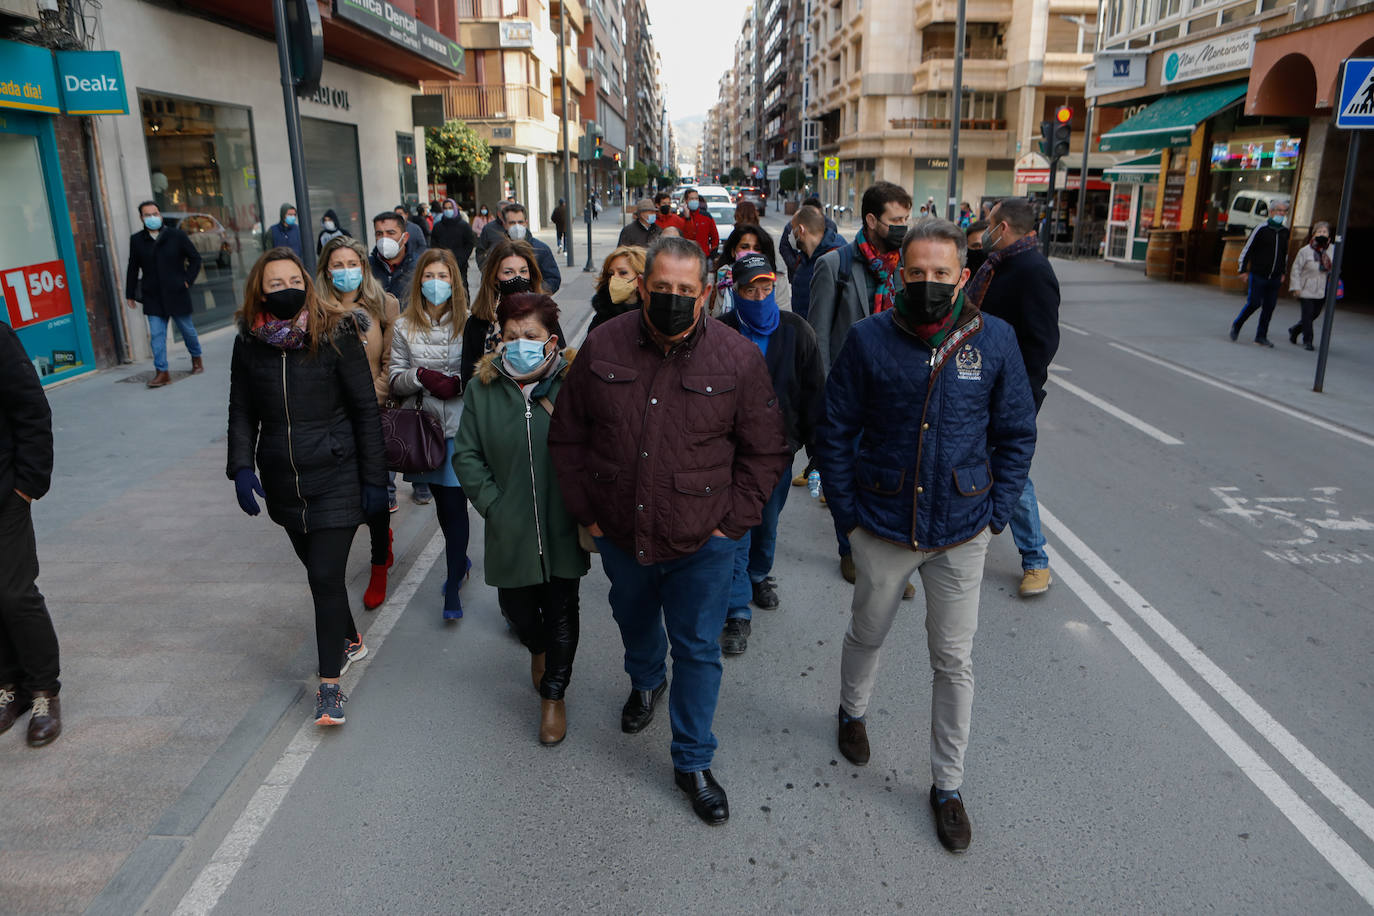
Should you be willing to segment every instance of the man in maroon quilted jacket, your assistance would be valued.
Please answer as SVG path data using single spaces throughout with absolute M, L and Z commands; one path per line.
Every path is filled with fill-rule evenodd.
M 708 824 L 723 824 L 729 817 L 727 796 L 709 770 L 717 743 L 711 729 L 722 673 L 719 639 L 727 613 L 736 541 L 761 522 L 762 507 L 792 461 L 782 419 L 762 354 L 749 340 L 706 315 L 708 263 L 691 240 L 664 237 L 650 247 L 639 285 L 642 308 L 605 322 L 590 335 L 572 365 L 558 399 L 548 439 L 567 509 L 595 538 L 611 588 L 609 600 L 622 635 L 632 691 L 622 711 L 621 726 L 625 733 L 638 733 L 652 720 L 655 704 L 667 687 L 666 657 L 671 646 L 674 676 L 669 701 L 675 783 L 690 797 L 695 813 Z

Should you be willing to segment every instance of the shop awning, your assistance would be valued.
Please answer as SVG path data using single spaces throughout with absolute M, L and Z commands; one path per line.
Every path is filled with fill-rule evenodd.
M 1104 181 L 1122 183 L 1149 183 L 1158 179 L 1161 166 L 1161 152 L 1155 152 L 1148 155 L 1122 161 L 1104 169 L 1102 177 Z
M 1102 151 L 1154 149 L 1189 145 L 1194 128 L 1200 123 L 1245 98 L 1248 84 L 1243 82 L 1167 95 L 1151 103 L 1142 111 L 1101 136 L 1099 146 Z

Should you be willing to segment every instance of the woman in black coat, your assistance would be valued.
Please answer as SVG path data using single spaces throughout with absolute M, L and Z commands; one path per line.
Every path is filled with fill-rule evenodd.
M 260 513 L 254 494 L 265 497 L 270 518 L 286 529 L 293 548 L 305 566 L 314 602 L 320 682 L 314 721 L 321 726 L 344 723 L 339 678 L 351 662 L 367 654 L 351 616 L 344 574 L 354 533 L 367 516 L 387 510 L 387 479 L 379 413 L 372 374 L 352 313 L 329 307 L 316 293 L 301 261 L 290 249 L 274 248 L 261 256 L 248 277 L 231 364 L 227 476 L 234 481 L 240 506 L 249 516 Z

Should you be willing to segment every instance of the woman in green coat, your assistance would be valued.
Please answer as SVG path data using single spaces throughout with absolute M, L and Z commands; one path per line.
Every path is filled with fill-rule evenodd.
M 561 742 L 567 733 L 564 693 L 570 679 L 579 631 L 578 584 L 589 568 L 589 555 L 579 546 L 577 527 L 564 504 L 546 442 L 551 416 L 573 351 L 560 352 L 562 337 L 556 302 L 547 295 L 527 293 L 503 297 L 497 310 L 502 346 L 481 360 L 465 393 L 465 406 L 455 444 L 453 467 L 475 510 L 486 519 L 484 571 L 487 584 L 497 589 L 501 611 L 531 655 L 531 676 L 541 698 L 540 742 L 548 746 Z

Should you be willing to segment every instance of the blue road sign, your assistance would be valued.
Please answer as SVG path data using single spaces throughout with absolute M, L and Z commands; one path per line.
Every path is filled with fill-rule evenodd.
M 1336 127 L 1346 129 L 1374 129 L 1374 58 L 1350 58 L 1343 63 L 1341 85 L 1336 108 Z

